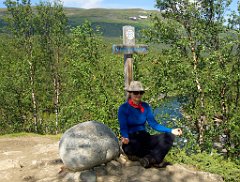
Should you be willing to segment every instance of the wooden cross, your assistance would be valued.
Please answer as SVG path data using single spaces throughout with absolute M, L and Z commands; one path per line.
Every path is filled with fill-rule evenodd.
M 121 45 L 113 45 L 112 50 L 113 48 L 113 53 L 118 54 L 124 54 L 124 72 L 125 88 L 127 88 L 132 80 L 133 80 L 133 54 L 135 53 L 146 54 L 148 50 L 148 46 L 146 45 L 136 45 L 135 42 L 135 28 L 131 26 L 123 26 L 123 44 Z M 128 100 L 128 95 L 126 91 L 126 96 Z

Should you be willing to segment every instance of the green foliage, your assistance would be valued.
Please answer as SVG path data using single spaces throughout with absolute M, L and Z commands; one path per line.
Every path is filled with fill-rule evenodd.
M 0 72 L 1 76 L 0 85 L 0 96 L 1 94 L 0 109 L 1 113 L 0 118 L 0 133 L 11 132 L 18 132 L 25 128 L 28 130 L 27 123 L 27 119 L 30 114 L 30 106 L 31 104 L 28 85 L 28 76 L 26 70 L 27 69 L 26 65 L 22 64 L 22 52 L 17 52 L 14 47 L 15 47 L 15 43 L 10 41 L 8 36 L 2 36 L 0 43 L 0 65 L 1 70 Z
M 223 145 L 228 151 L 228 156 L 239 157 L 239 134 L 238 129 L 239 121 L 237 117 L 239 109 L 239 75 L 240 71 L 239 62 L 239 12 L 233 13 L 227 23 L 224 16 L 231 1 L 188 1 L 180 1 L 156 0 L 156 6 L 162 11 L 152 17 L 152 27 L 143 31 L 145 40 L 151 44 L 160 44 L 164 43 L 169 45 L 161 48 L 161 57 L 155 62 L 156 68 L 148 66 L 154 71 L 151 75 L 156 78 L 150 83 L 156 88 L 167 95 L 176 95 L 186 97 L 188 100 L 187 104 L 183 107 L 184 115 L 190 119 L 181 121 L 183 127 L 187 127 L 194 135 L 191 141 L 197 140 L 197 142 L 192 142 L 199 145 L 203 151 L 212 152 L 214 142 L 217 142 L 220 135 L 227 135 L 227 140 Z M 215 121 L 216 117 L 221 117 L 220 121 Z M 156 97 L 153 102 L 158 102 Z M 229 29 L 225 26 L 228 23 Z M 232 136 L 238 139 L 233 140 Z
M 189 165 L 193 165 L 195 167 L 199 170 L 203 170 L 204 171 L 213 173 L 218 174 L 223 177 L 224 181 L 228 182 L 233 181 L 237 181 L 240 177 L 240 165 L 234 162 L 229 159 L 227 160 L 225 159 L 214 151 L 211 155 L 205 152 L 201 153 L 198 153 L 194 155 L 186 155 L 186 154 L 183 150 L 179 150 L 175 149 L 170 152 L 167 156 L 167 160 L 172 162 L 173 163 L 181 163 Z
M 71 30 L 71 41 L 69 45 L 69 54 L 71 55 L 66 69 L 68 69 L 69 79 L 67 85 L 66 84 L 68 90 L 64 96 L 64 100 L 63 102 L 67 104 L 62 110 L 62 123 L 67 123 L 71 125 L 88 120 L 96 120 L 101 121 L 113 128 L 116 132 L 118 131 L 117 114 L 117 110 L 122 100 L 121 93 L 122 93 L 121 86 L 122 75 L 120 67 L 121 66 L 113 56 L 106 56 L 104 50 L 106 47 L 103 43 L 100 36 L 94 31 L 89 22 L 85 22 L 84 24 Z M 110 67 L 114 62 L 116 63 L 114 67 Z

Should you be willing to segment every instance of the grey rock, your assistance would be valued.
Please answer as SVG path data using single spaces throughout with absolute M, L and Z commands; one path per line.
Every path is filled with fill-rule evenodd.
M 120 163 L 117 161 L 113 160 L 111 161 L 106 165 L 111 165 L 115 167 L 121 167 L 121 163 Z
M 137 178 L 146 171 L 146 169 L 140 166 L 131 166 L 127 167 L 124 167 L 122 173 L 128 177 L 128 178 L 137 177 Z M 152 169 L 147 169 L 150 170 Z
M 97 181 L 100 182 L 122 182 L 122 181 L 121 177 L 112 175 L 107 175 L 109 176 L 102 176 L 97 178 Z
M 125 164 L 126 167 L 136 166 L 140 166 L 141 165 L 139 161 L 127 161 Z
M 66 172 L 62 178 L 61 181 L 66 182 L 75 182 L 76 181 L 75 177 L 76 179 L 75 174 L 74 172 Z
M 113 175 L 121 175 L 121 171 L 123 171 L 121 169 L 122 167 L 120 163 L 116 161 L 112 161 L 108 163 L 107 164 L 106 169 L 108 173 L 108 174 Z
M 89 170 L 90 171 L 85 171 L 81 172 L 80 177 L 80 181 L 85 182 L 96 182 L 97 181 L 97 177 L 95 171 Z
M 101 166 L 103 165 L 95 167 L 94 166 L 94 171 L 95 171 L 97 176 L 103 176 L 107 175 L 107 171 L 105 167 L 106 166 Z
M 58 180 L 60 180 L 62 182 L 77 182 L 81 181 L 80 178 L 81 172 L 66 171 L 64 173 L 59 176 L 58 175 Z
M 101 123 L 94 121 L 88 121 L 74 126 L 66 131 L 62 137 L 59 144 L 59 153 L 62 160 L 65 166 L 70 169 L 76 171 L 81 170 L 85 170 L 90 169 L 101 164 L 106 163 L 119 156 L 119 152 L 120 153 L 118 140 L 113 132 L 105 125 Z

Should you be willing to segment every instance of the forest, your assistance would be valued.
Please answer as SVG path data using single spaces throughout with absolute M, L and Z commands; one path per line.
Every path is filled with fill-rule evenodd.
M 95 120 L 105 123 L 119 136 L 119 129 L 117 117 L 118 108 L 125 100 L 124 90 L 123 55 L 112 55 L 110 42 L 102 36 L 101 27 L 92 26 L 91 22 L 87 21 L 77 26 L 69 26 L 67 17 L 60 1 L 44 1 L 33 7 L 30 0 L 6 0 L 7 13 L 4 18 L 4 25 L 0 38 L 0 134 L 31 132 L 42 134 L 55 134 L 62 133 L 67 129 L 80 122 Z M 218 162 L 224 159 L 232 161 L 232 169 L 228 175 L 230 181 L 237 177 L 240 163 L 240 42 L 240 1 L 237 11 L 229 11 L 230 0 L 199 1 L 177 0 L 156 0 L 156 6 L 160 11 L 151 13 L 151 25 L 139 31 L 139 41 L 149 45 L 149 52 L 145 55 L 134 55 L 134 80 L 140 80 L 150 89 L 144 96 L 144 100 L 151 104 L 152 108 L 159 108 L 164 101 L 159 95 L 164 94 L 166 98 L 177 97 L 186 99 L 182 107 L 183 118 L 177 121 L 177 125 L 183 128 L 183 137 L 188 141 L 182 149 L 178 148 L 172 155 L 179 155 L 183 157 L 178 160 L 189 160 L 186 155 L 205 156 L 216 155 Z M 169 127 L 176 127 L 169 123 Z

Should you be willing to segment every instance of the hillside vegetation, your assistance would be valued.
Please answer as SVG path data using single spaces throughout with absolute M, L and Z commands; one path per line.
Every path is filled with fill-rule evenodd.
M 120 37 L 122 34 L 122 26 L 127 25 L 131 25 L 135 27 L 137 32 L 142 29 L 148 27 L 150 24 L 150 17 L 152 13 L 156 13 L 157 11 L 152 10 L 134 9 L 91 9 L 71 8 L 64 8 L 64 11 L 68 19 L 68 25 L 71 27 L 75 27 L 82 24 L 86 21 L 90 21 L 95 30 L 97 27 L 101 27 L 99 31 L 103 34 L 104 37 L 111 37 L 109 38 Z M 6 24 L 3 17 L 7 10 L 2 8 L 1 10 L 0 8 L 0 28 L 3 28 Z M 146 19 L 139 19 L 139 15 L 144 16 L 148 16 L 148 18 Z M 136 17 L 137 19 L 138 20 L 131 20 L 130 17 Z
M 183 135 L 177 142 L 177 146 L 172 154 L 175 161 L 189 163 L 222 175 L 226 181 L 235 181 L 239 179 L 240 139 L 240 15 L 240 1 L 238 10 L 230 15 L 226 21 L 225 13 L 229 7 L 227 0 L 221 1 L 200 1 L 206 4 L 200 8 L 198 4 L 182 1 L 178 4 L 170 0 L 157 0 L 157 7 L 166 12 L 159 15 L 152 15 L 151 19 L 133 21 L 128 18 L 134 16 L 144 15 L 143 10 L 111 10 L 97 9 L 93 10 L 71 9 L 64 9 L 60 3 L 42 2 L 39 6 L 31 7 L 31 1 L 18 1 L 8 0 L 8 22 L 7 27 L 12 36 L 5 34 L 0 34 L 0 134 L 5 134 L 23 132 L 32 132 L 42 134 L 52 134 L 61 133 L 78 123 L 93 120 L 99 121 L 107 125 L 120 137 L 117 112 L 120 105 L 125 102 L 124 85 L 123 55 L 114 55 L 111 51 L 111 44 L 120 42 L 122 25 L 130 24 L 135 26 L 137 30 L 149 26 L 141 31 L 141 40 L 150 45 L 150 52 L 145 55 L 134 55 L 134 80 L 140 80 L 149 90 L 144 95 L 144 101 L 148 102 L 153 109 L 160 107 L 168 100 L 164 99 L 160 95 L 176 96 L 187 100 L 181 109 L 185 117 L 178 120 L 174 120 L 164 123 L 156 117 L 157 121 L 170 128 L 179 127 L 183 128 Z M 0 10 L 2 19 L 6 10 Z M 101 30 L 96 29 L 96 23 L 101 26 Z M 153 53 L 152 44 L 157 45 Z M 85 22 L 81 24 L 85 19 L 93 23 Z M 151 13 L 153 11 L 146 11 L 146 15 Z M 212 161 L 210 156 L 215 156 Z

